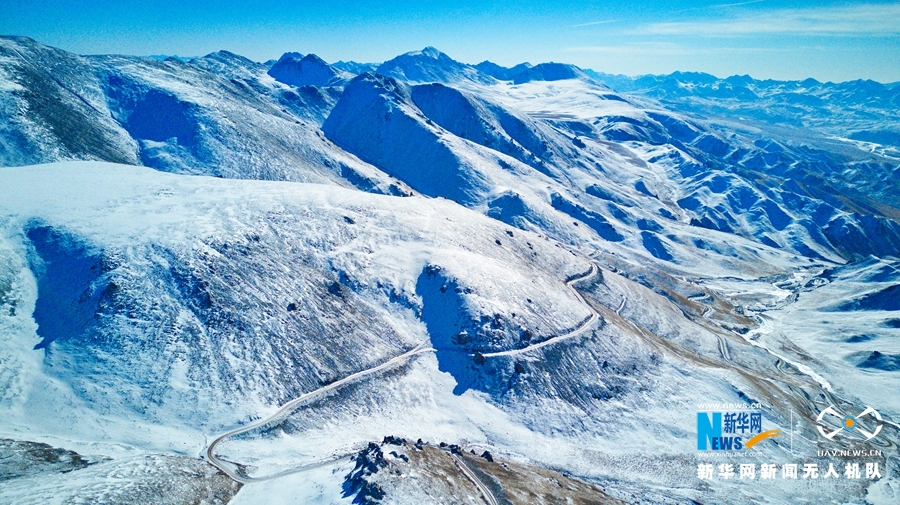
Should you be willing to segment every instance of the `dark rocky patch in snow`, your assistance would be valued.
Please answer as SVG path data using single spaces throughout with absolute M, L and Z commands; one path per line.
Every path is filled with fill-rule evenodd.
M 855 359 L 857 362 L 856 366 L 860 368 L 877 370 L 889 372 L 895 372 L 900 371 L 900 354 L 883 353 L 878 351 L 873 351 L 870 353 L 858 353 L 851 356 L 851 359 Z
M 69 472 L 82 469 L 91 464 L 90 460 L 73 451 L 53 447 L 48 444 L 0 438 L 0 459 L 3 463 L 0 467 L 0 482 L 23 477 L 30 477 L 43 474 Z

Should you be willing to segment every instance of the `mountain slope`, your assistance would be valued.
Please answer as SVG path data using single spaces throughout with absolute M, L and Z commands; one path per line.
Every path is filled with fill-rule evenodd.
M 0 115 L 5 119 L 0 127 L 0 164 L 5 166 L 30 164 L 59 159 L 103 159 L 115 162 L 135 164 L 138 160 L 137 145 L 110 116 L 103 102 L 102 91 L 94 78 L 87 59 L 37 44 L 26 38 L 2 38 L 0 42 L 0 76 L 5 84 L 0 89 Z
M 560 240 L 575 243 L 585 238 L 585 231 L 562 223 L 571 218 L 587 225 L 591 238 L 624 243 L 660 260 L 678 263 L 679 241 L 689 256 L 706 254 L 677 237 L 660 235 L 659 216 L 742 237 L 816 259 L 841 260 L 897 254 L 900 235 L 895 162 L 811 134 L 774 137 L 754 129 L 737 128 L 667 110 L 660 104 L 618 94 L 580 78 L 500 84 L 430 48 L 389 61 L 380 69 L 405 79 L 449 81 L 456 84 L 415 85 L 397 96 L 398 125 L 384 124 L 384 117 L 372 115 L 381 105 L 358 84 L 342 90 L 343 74 L 311 55 L 286 54 L 281 63 L 308 66 L 316 85 L 290 86 L 272 80 L 267 67 L 223 51 L 187 63 L 120 57 L 77 57 L 22 39 L 3 39 L 12 62 L 3 102 L 16 111 L 3 139 L 8 164 L 76 158 L 109 159 L 181 173 L 203 173 L 226 177 L 327 182 L 376 192 L 407 194 L 407 184 L 426 193 L 458 200 L 525 229 L 539 229 Z M 46 80 L 52 92 L 32 94 L 19 81 L 53 68 Z M 540 79 L 571 76 L 550 74 L 566 65 L 544 64 L 529 69 Z M 648 214 L 640 205 L 621 205 L 623 201 L 659 199 L 661 192 L 667 200 Z M 672 74 L 701 86 L 716 86 L 713 76 Z M 90 124 L 83 129 L 51 126 L 57 114 L 65 124 Z M 39 68 L 29 55 L 33 53 L 47 61 Z M 728 85 L 753 85 L 751 81 L 738 79 Z M 48 93 L 68 99 L 45 100 Z
M 700 394 L 732 403 L 748 397 L 774 403 L 787 390 L 815 391 L 819 386 L 811 376 L 781 370 L 775 357 L 725 328 L 747 323 L 715 301 L 705 316 L 685 316 L 691 302 L 675 302 L 607 270 L 586 275 L 591 262 L 536 234 L 520 231 L 441 199 L 387 197 L 316 185 L 187 177 L 143 168 L 86 163 L 3 169 L 4 260 L 14 278 L 4 303 L 16 314 L 1 321 L 11 338 L 3 343 L 5 430 L 88 441 L 99 428 L 107 441 L 154 451 L 193 453 L 208 432 L 239 423 L 282 402 L 427 341 L 437 352 L 364 383 L 357 383 L 279 420 L 277 425 L 226 444 L 227 460 L 252 462 L 248 470 L 257 476 L 304 463 L 320 454 L 341 454 L 387 430 L 412 438 L 440 439 L 442 433 L 477 441 L 610 484 L 604 491 L 651 482 L 661 490 L 684 479 L 680 474 L 642 473 L 637 479 L 629 468 L 653 468 L 690 449 L 691 419 L 663 415 Z M 585 331 L 550 346 L 526 348 L 585 325 Z M 771 272 L 783 271 L 792 261 L 786 254 L 772 259 Z M 813 415 L 816 405 L 793 397 L 795 411 Z M 660 451 L 647 451 L 646 439 L 633 433 L 652 433 Z M 780 426 L 789 421 L 777 408 L 766 417 Z M 840 481 L 820 492 L 856 492 Z M 596 461 L 611 455 L 627 464 L 597 466 Z M 42 304 L 74 311 L 49 316 Z M 678 500 L 686 495 L 662 490 L 659 499 Z M 763 458 L 776 456 L 778 444 L 763 449 Z M 785 502 L 797 497 L 790 489 L 778 489 Z M 674 290 L 697 289 L 672 278 Z M 584 276 L 573 289 L 564 281 Z M 708 492 L 723 493 L 726 483 Z
M 263 66 L 224 51 L 188 63 L 119 56 L 82 57 L 51 49 L 24 38 L 2 38 L 0 48 L 9 64 L 4 66 L 6 86 L 0 90 L 0 102 L 11 118 L 0 133 L 0 165 L 15 165 L 71 159 L 93 159 L 145 165 L 165 171 L 214 175 L 226 177 L 327 182 L 385 192 L 403 192 L 401 185 L 325 141 L 318 132 L 318 124 L 335 101 L 334 96 L 315 88 L 294 88 L 273 82 Z
M 206 178 L 183 179 L 142 168 L 111 165 L 60 165 L 3 169 L 5 215 L 18 208 L 24 218 L 5 232 L 21 239 L 35 252 L 27 264 L 36 275 L 36 298 L 33 302 L 36 331 L 13 345 L 45 351 L 44 368 L 92 409 L 117 411 L 118 415 L 174 425 L 215 426 L 240 420 L 264 404 L 283 403 L 296 392 L 330 381 L 415 346 L 425 338 L 414 318 L 423 308 L 416 284 L 428 266 L 467 290 L 457 298 L 459 314 L 478 348 L 505 348 L 518 341 L 521 325 L 536 336 L 555 334 L 586 316 L 559 278 L 587 268 L 585 264 L 533 238 L 509 238 L 502 224 L 437 199 L 360 199 L 359 193 L 322 186 L 280 186 L 273 183 L 234 183 Z M 465 274 L 464 265 L 476 258 L 484 265 L 480 281 Z M 480 322 L 491 318 L 508 321 L 500 333 Z M 235 210 L 238 222 L 210 211 L 224 206 Z M 13 195 L 10 191 L 24 186 L 43 192 Z M 476 223 L 485 227 L 480 239 L 468 234 Z M 220 411 L 222 402 L 235 405 L 232 411 Z M 443 230 L 433 228 L 434 220 L 447 222 Z M 29 401 L 27 397 L 6 399 L 16 404 Z M 12 253 L 5 261 L 26 261 Z M 398 205 L 408 209 L 401 215 L 394 212 Z M 84 195 L 75 208 L 74 194 Z M 66 212 L 53 201 L 65 201 Z M 506 246 L 493 244 L 502 236 Z

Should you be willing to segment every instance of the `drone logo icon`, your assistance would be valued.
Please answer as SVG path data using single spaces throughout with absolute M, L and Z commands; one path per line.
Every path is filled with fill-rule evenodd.
M 845 416 L 840 414 L 831 406 L 820 412 L 816 420 L 819 433 L 824 437 L 830 440 L 842 431 L 851 432 L 855 430 L 860 432 L 868 441 L 878 435 L 882 428 L 882 418 L 879 412 L 872 408 L 867 406 L 866 409 L 854 417 L 849 415 Z M 841 427 L 831 432 L 826 432 L 821 423 L 826 414 L 828 414 L 841 419 Z M 879 423 L 873 432 L 867 431 L 860 426 L 859 419 L 869 415 L 873 416 Z

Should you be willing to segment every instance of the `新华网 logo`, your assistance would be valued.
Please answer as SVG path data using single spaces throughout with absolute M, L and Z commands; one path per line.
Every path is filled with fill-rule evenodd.
M 779 436 L 780 430 L 763 430 L 763 420 L 762 413 L 758 411 L 727 411 L 723 412 L 697 412 L 697 444 L 698 450 L 720 450 L 724 451 L 739 450 L 752 447 L 763 440 Z
M 840 433 L 858 431 L 867 441 L 878 435 L 882 428 L 882 417 L 878 411 L 868 406 L 862 412 L 855 416 L 849 415 L 844 415 L 835 410 L 832 405 L 821 411 L 816 419 L 818 432 L 824 437 L 830 440 Z M 826 415 L 830 415 L 836 418 L 840 419 L 840 427 L 828 432 L 823 424 Z M 867 416 L 871 416 L 879 423 L 870 431 L 862 426 L 860 420 Z M 832 427 L 827 427 L 828 431 Z

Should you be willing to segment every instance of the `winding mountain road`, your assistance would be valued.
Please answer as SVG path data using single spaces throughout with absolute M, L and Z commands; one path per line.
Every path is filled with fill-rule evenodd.
M 451 452 L 450 455 L 453 458 L 456 465 L 465 476 L 478 488 L 488 505 L 498 505 L 496 498 L 490 490 L 475 475 L 466 465 L 461 458 Z
M 577 282 L 582 281 L 597 275 L 599 271 L 598 267 L 592 262 L 591 267 L 589 271 L 584 274 L 571 279 L 566 282 L 566 285 L 581 303 L 588 308 L 591 313 L 590 317 L 573 330 L 541 342 L 519 349 L 488 353 L 483 353 L 482 356 L 486 358 L 504 356 L 513 356 L 525 353 L 569 339 L 580 335 L 586 331 L 591 325 L 599 319 L 600 315 L 593 308 L 574 287 L 573 284 Z
M 372 368 L 357 372 L 342 379 L 300 396 L 288 402 L 282 406 L 274 413 L 268 417 L 224 433 L 213 440 L 207 448 L 206 453 L 208 461 L 234 480 L 243 483 L 247 483 L 263 481 L 302 471 L 331 462 L 344 456 L 338 456 L 284 472 L 268 476 L 255 478 L 238 475 L 225 465 L 215 454 L 215 447 L 229 437 L 249 431 L 272 422 L 288 412 L 299 403 L 313 399 L 327 392 L 364 377 L 373 374 L 390 367 L 415 355 L 427 352 L 433 352 L 434 349 L 422 344 L 413 349 Z
M 623 295 L 623 297 L 622 301 L 620 305 L 615 311 L 616 315 L 621 315 L 621 310 L 623 310 L 625 306 L 628 298 Z
M 328 464 L 347 456 L 343 455 L 335 456 L 271 475 L 260 477 L 251 477 L 239 475 L 214 454 L 216 446 L 228 438 L 252 430 L 270 423 L 285 415 L 300 403 L 314 399 L 330 391 L 354 381 L 383 370 L 401 362 L 415 355 L 435 351 L 423 343 L 411 350 L 372 368 L 357 372 L 342 379 L 300 396 L 286 403 L 270 416 L 224 433 L 215 438 L 206 449 L 206 455 L 209 462 L 235 481 L 246 484 L 274 479 L 308 470 Z M 565 283 L 578 300 L 590 310 L 591 315 L 571 331 L 521 349 L 482 354 L 485 357 L 512 356 L 524 353 L 557 343 L 580 335 L 601 317 L 574 287 L 574 283 L 599 275 L 599 268 L 591 262 L 590 270 L 582 275 L 570 279 Z M 498 505 L 497 501 L 493 494 L 455 454 L 451 454 L 457 467 L 479 489 L 488 505 Z

